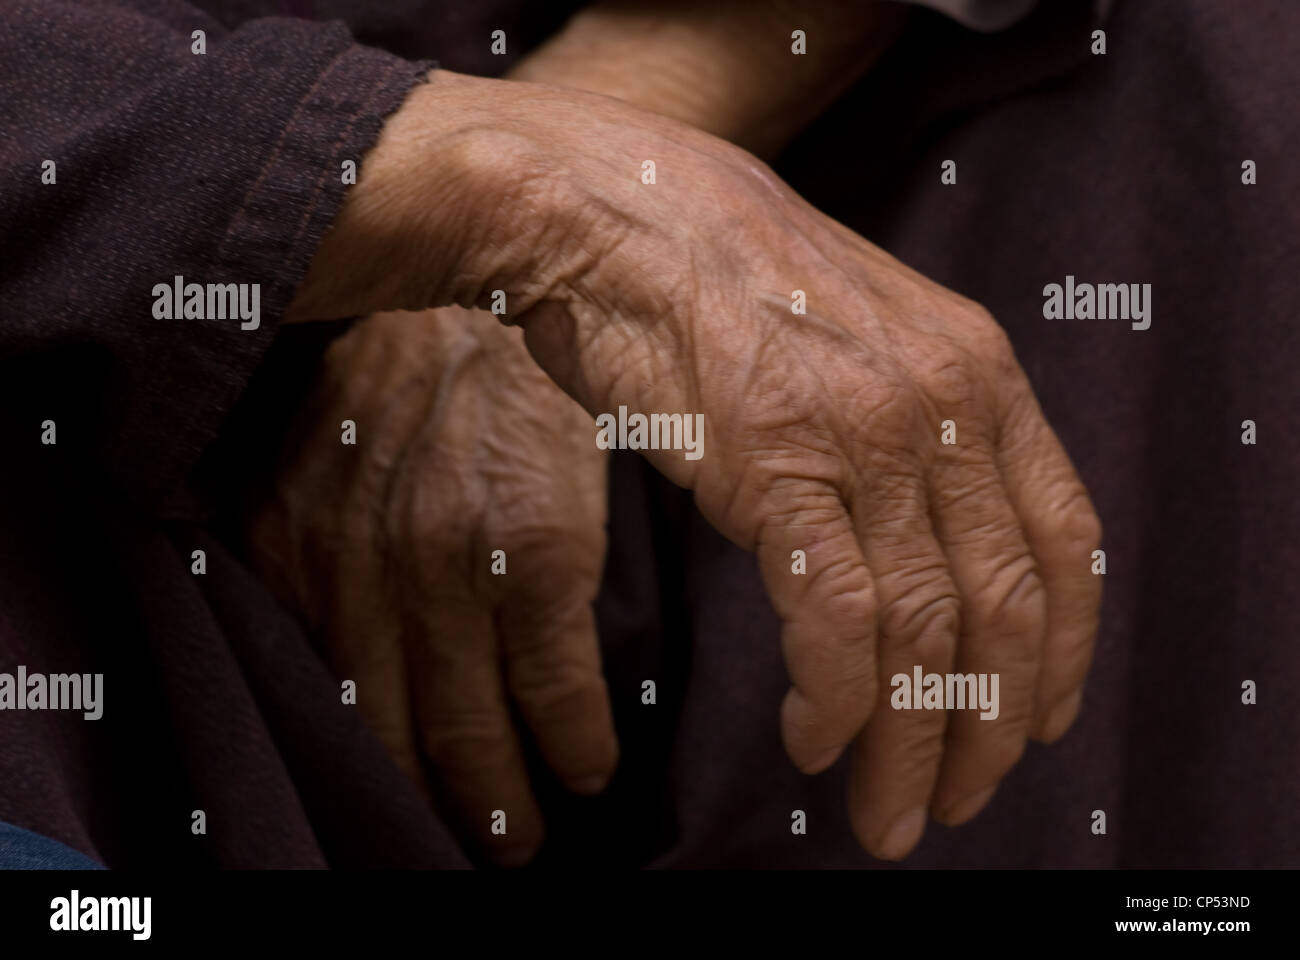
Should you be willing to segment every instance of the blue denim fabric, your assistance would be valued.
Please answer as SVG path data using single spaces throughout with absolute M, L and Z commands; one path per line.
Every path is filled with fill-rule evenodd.
M 107 868 L 82 854 L 54 840 L 12 825 L 0 822 L 0 869 L 13 870 L 101 870 Z

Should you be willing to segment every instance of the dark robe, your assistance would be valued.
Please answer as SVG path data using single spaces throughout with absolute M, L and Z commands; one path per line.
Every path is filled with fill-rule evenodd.
M 246 493 L 266 481 L 283 428 L 336 324 L 277 330 L 276 322 L 341 201 L 340 161 L 361 156 L 433 57 L 450 69 L 498 74 L 563 18 L 564 8 L 335 0 L 183 4 L 174 0 L 0 2 L 0 131 L 0 671 L 103 672 L 104 718 L 52 711 L 0 711 L 0 820 L 51 837 L 109 866 L 465 866 L 470 860 L 342 698 L 317 648 L 242 564 L 237 517 Z M 1147 0 L 1110 5 L 1060 0 L 1005 33 L 982 37 L 929 13 L 915 13 L 897 47 L 788 151 L 777 168 L 811 201 L 930 277 L 985 304 L 1007 328 L 1046 412 L 1091 491 L 1105 527 L 1106 594 L 1100 638 L 1079 721 L 1058 746 L 1032 746 L 983 814 L 961 829 L 932 826 L 908 866 L 1289 866 L 1300 862 L 1299 616 L 1289 585 L 1299 568 L 1296 484 L 1300 452 L 1295 315 L 1300 299 L 1300 223 L 1298 7 L 1287 0 Z M 570 798 L 535 766 L 549 836 L 537 865 L 879 866 L 852 841 L 845 812 L 845 761 L 817 778 L 796 773 L 779 745 L 778 708 L 787 685 L 776 624 L 751 557 L 719 538 L 678 491 L 631 454 L 614 456 L 609 554 L 597 613 L 623 761 L 603 797 Z M 262 324 L 152 319 L 150 288 L 178 273 L 196 281 L 262 282 Z M 1152 283 L 1152 328 L 1136 332 L 1123 320 L 1045 320 L 1043 288 L 1070 275 L 1082 282 Z M 488 35 L 500 27 L 511 37 L 509 57 L 491 57 Z M 190 31 L 207 30 L 208 54 L 190 53 Z M 657 679 L 659 703 L 640 703 L 642 680 Z M 1241 444 L 1242 420 L 1257 421 L 1258 444 Z M 39 182 L 45 158 L 57 160 L 57 185 Z M 206 550 L 207 574 L 190 574 L 192 550 Z M 791 834 L 794 809 L 807 812 L 808 835 Z M 1107 54 L 1089 53 L 1096 28 L 1107 30 Z M 57 445 L 40 443 L 44 420 L 57 422 Z M 946 159 L 957 161 L 957 184 L 939 182 Z M 1258 704 L 1242 704 L 1244 680 L 1258 683 Z M 1245 159 L 1257 163 L 1258 184 L 1240 182 Z M 1107 834 L 1092 834 L 1093 810 L 1106 811 Z M 193 811 L 205 811 L 207 834 L 191 833 Z M 265 16 L 344 19 L 345 27 Z

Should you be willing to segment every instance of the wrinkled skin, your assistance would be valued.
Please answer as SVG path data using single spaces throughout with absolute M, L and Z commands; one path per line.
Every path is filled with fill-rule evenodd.
M 289 608 L 307 612 L 312 630 L 323 638 L 337 675 L 357 682 L 359 709 L 405 771 L 422 783 L 421 752 L 432 760 L 456 811 L 509 810 L 509 833 L 531 841 L 521 847 L 495 843 L 491 850 L 505 863 L 529 857 L 542 825 L 524 773 L 519 741 L 507 712 L 507 697 L 516 702 L 550 765 L 573 790 L 591 793 L 601 789 L 616 765 L 617 752 L 591 611 L 605 550 L 606 454 L 595 448 L 593 419 L 545 377 L 525 352 L 520 332 L 458 307 L 434 311 L 374 314 L 330 346 L 321 379 L 299 419 L 296 443 L 281 468 L 275 496 L 257 515 L 250 532 L 255 563 Z M 347 418 L 356 422 L 356 447 L 342 445 L 340 423 Z M 504 575 L 493 573 L 493 552 L 504 551 Z M 466 825 L 486 834 L 487 818 Z
M 756 553 L 767 592 L 782 622 L 782 642 L 792 685 L 780 709 L 783 742 L 798 768 L 815 774 L 851 750 L 850 815 L 859 842 L 878 856 L 902 857 L 916 844 L 928 814 L 954 825 L 978 813 L 1032 736 L 1051 742 L 1067 729 L 1078 710 L 1097 623 L 1101 581 L 1089 569 L 1102 532 L 1086 492 L 1046 422 L 1002 330 L 981 307 L 932 283 L 810 207 L 751 155 L 694 130 L 608 100 L 531 84 L 503 84 L 442 74 L 391 122 L 361 181 L 382 203 L 357 200 L 340 215 L 339 237 L 368 234 L 363 251 L 325 244 L 297 308 L 310 315 L 455 302 L 487 304 L 492 289 L 504 289 L 533 359 L 586 410 L 705 414 L 704 457 L 690 462 L 678 450 L 645 453 L 670 480 L 693 490 L 703 516 L 733 542 Z M 395 701 L 377 725 L 408 765 L 420 739 L 472 827 L 505 863 L 527 858 L 541 836 L 503 708 L 504 689 L 539 705 L 524 711 L 551 762 L 574 787 L 607 774 L 615 756 L 587 611 L 600 563 L 593 558 L 569 590 L 545 590 L 573 620 L 534 617 L 531 644 L 489 632 L 488 526 L 500 471 L 474 474 L 505 447 L 491 432 L 519 425 L 504 392 L 520 386 L 501 375 L 489 400 L 457 399 L 488 432 L 471 435 L 445 414 L 422 436 L 446 447 L 397 463 L 404 440 L 395 432 L 369 457 L 376 469 L 348 476 L 369 512 L 327 521 L 352 532 L 343 542 L 376 543 L 382 569 L 343 574 L 354 561 L 265 551 L 297 577 L 299 599 L 329 632 L 381 620 L 403 643 L 335 640 L 336 655 L 373 665 L 376 689 L 401 688 L 393 650 L 405 651 L 409 690 L 429 688 L 427 707 Z M 1000 674 L 1000 714 L 982 721 L 977 711 L 897 711 L 889 705 L 889 677 L 923 671 Z M 435 208 L 453 223 L 474 223 L 475 240 L 453 258 L 436 244 L 373 242 L 379 210 L 396 210 L 409 178 L 417 197 L 452 181 L 473 201 L 442 196 Z M 333 490 L 338 423 L 343 405 L 332 410 L 298 473 L 302 508 L 268 543 L 293 542 Z M 568 428 L 547 431 L 545 421 L 512 436 L 530 451 L 519 467 L 552 480 L 544 505 L 574 482 L 573 463 L 538 460 L 543 447 L 564 442 Z M 565 570 L 556 553 L 573 533 L 570 503 L 527 528 L 569 531 L 521 539 L 541 570 Z M 428 155 L 422 130 L 441 121 L 461 142 L 456 173 L 419 184 Z M 398 397 L 403 377 L 363 358 L 330 374 L 344 391 L 382 383 L 381 397 Z M 510 812 L 509 842 L 486 832 L 492 809 Z M 385 579 L 422 586 L 391 597 L 363 585 Z M 595 443 L 589 417 L 566 438 L 577 446 Z M 333 289 L 338 261 L 352 267 L 353 286 Z M 506 682 L 488 667 L 499 649 L 507 651 Z M 807 315 L 791 312 L 793 290 L 807 291 Z M 462 102 L 493 121 L 489 127 L 456 112 Z M 318 613 L 331 592 L 311 585 L 339 583 L 329 616 Z M 529 562 L 507 548 L 512 582 Z M 413 707 L 419 734 L 402 734 L 402 715 Z M 435 366 L 408 374 L 425 383 L 444 377 Z M 657 162 L 656 184 L 639 179 L 646 158 Z M 796 550 L 807 553 L 807 574 L 791 571 Z M 522 670 L 512 661 L 520 649 L 538 653 Z M 955 423 L 956 444 L 940 442 L 946 420 Z M 377 496 L 386 470 L 398 495 Z M 477 404 L 508 404 L 503 418 Z
M 1100 587 L 1089 566 L 1101 529 L 1083 486 L 1046 422 L 1002 330 L 983 309 L 913 273 L 844 228 L 811 210 L 765 169 L 736 163 L 712 191 L 726 197 L 709 229 L 663 224 L 664 238 L 648 238 L 649 198 L 632 208 L 647 218 L 633 227 L 623 211 L 589 225 L 604 254 L 574 284 L 571 302 L 539 305 L 524 322 L 532 355 L 589 410 L 700 411 L 706 416 L 706 454 L 697 463 L 665 450 L 646 454 L 667 477 L 691 489 L 706 520 L 735 543 L 756 552 L 767 592 L 783 622 L 783 646 L 793 685 L 782 706 L 782 730 L 789 756 L 807 773 L 823 770 L 854 740 L 850 806 L 854 828 L 864 845 L 889 857 L 914 845 L 928 808 L 943 822 L 959 824 L 977 812 L 1021 755 L 1030 733 L 1052 741 L 1073 721 L 1095 634 Z M 998 673 L 1001 715 L 984 721 L 976 711 L 897 711 L 889 708 L 889 678 L 920 664 L 925 672 Z M 808 294 L 808 315 L 791 315 L 790 290 Z M 792 574 L 794 550 L 807 552 L 807 575 Z M 957 443 L 941 443 L 941 423 L 955 423 Z M 732 237 L 726 257 L 717 256 L 712 238 Z M 656 282 L 632 284 L 626 278 L 653 271 Z M 690 291 L 669 299 L 659 290 Z M 711 174 L 692 170 L 693 184 Z

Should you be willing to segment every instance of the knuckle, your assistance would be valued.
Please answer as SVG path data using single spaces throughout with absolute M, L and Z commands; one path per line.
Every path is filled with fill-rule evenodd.
M 508 547 L 537 549 L 548 546 L 556 540 L 565 538 L 583 529 L 586 519 L 577 508 L 569 487 L 555 482 L 553 477 L 544 474 L 527 480 L 525 489 L 513 489 L 493 495 L 491 511 L 484 515 L 484 526 L 489 536 L 499 539 Z
M 510 731 L 501 714 L 497 710 L 475 709 L 427 717 L 422 724 L 422 737 L 427 754 L 435 766 L 467 773 L 491 769 L 510 746 Z
M 803 480 L 781 475 L 775 466 L 763 463 L 761 456 L 746 461 L 743 476 L 727 512 L 728 516 L 743 509 L 741 492 L 746 486 L 762 491 L 758 506 L 762 516 L 755 535 L 755 548 L 761 551 L 769 546 L 783 544 L 794 532 L 808 542 L 807 550 L 811 558 L 814 548 L 820 551 L 844 541 L 851 532 L 844 522 L 844 507 L 835 487 L 821 482 L 810 484 Z
M 1036 652 L 1038 640 L 1046 621 L 1046 590 L 1033 556 L 1026 551 L 1013 556 L 998 569 L 990 579 L 986 592 L 986 610 L 983 618 L 987 628 L 1001 635 L 1018 640 L 1015 650 Z
M 856 732 L 875 707 L 879 687 L 875 657 L 856 651 L 848 658 L 826 650 L 812 651 L 799 662 L 790 662 L 790 673 L 793 684 L 810 708 L 817 728 L 824 733 L 846 738 Z
M 554 659 L 527 658 L 521 663 L 512 664 L 510 679 L 514 695 L 533 709 L 560 718 L 578 715 L 604 690 L 604 679 L 585 665 Z
M 810 574 L 809 590 L 814 596 L 822 614 L 833 623 L 847 626 L 858 625 L 864 633 L 870 629 L 875 618 L 876 602 L 875 589 L 869 573 L 863 564 L 853 557 L 839 557 Z
M 434 472 L 418 471 L 404 471 L 391 487 L 384 506 L 386 534 L 395 542 L 416 547 L 437 544 L 459 547 L 471 542 L 476 531 L 482 528 L 487 506 L 484 485 L 472 471 L 447 469 Z
M 890 767 L 901 774 L 908 774 L 912 780 L 932 778 L 936 772 L 935 764 L 943 756 L 948 744 L 948 714 L 944 712 L 895 713 L 891 710 L 886 714 L 891 720 L 887 733 L 882 729 L 875 734 L 887 745 Z
M 910 730 L 901 740 L 902 749 L 898 751 L 894 779 L 896 783 L 927 783 L 934 777 L 936 765 L 941 759 L 946 744 L 945 729 L 942 716 L 935 718 L 925 718 L 921 721 L 908 724 Z
M 854 666 L 843 670 L 837 675 L 837 679 L 821 702 L 833 718 L 837 727 L 842 727 L 846 734 L 853 734 L 871 713 L 876 702 L 879 689 L 877 669 L 874 658 L 862 657 Z
M 971 314 L 972 345 L 983 361 L 992 365 L 992 371 L 1000 374 L 1012 370 L 1018 370 L 1014 348 L 1006 331 L 997 321 L 989 311 L 982 306 L 976 305 Z
M 476 572 L 487 580 L 484 588 L 510 606 L 502 615 L 511 622 L 524 625 L 541 638 L 550 639 L 554 632 L 552 624 L 573 624 L 594 598 L 600 584 L 600 564 L 604 556 L 603 543 L 571 536 L 522 540 L 489 535 L 481 540 L 485 552 L 501 549 L 506 555 L 510 577 L 491 576 L 483 564 Z
M 919 413 L 923 406 L 920 400 L 924 389 L 901 375 L 883 374 L 873 377 L 873 382 L 853 393 L 843 408 L 849 418 L 849 433 L 859 448 L 870 451 L 881 450 L 889 452 L 910 449 L 914 442 L 915 429 Z
M 1053 521 L 1059 542 L 1066 546 L 1071 553 L 1080 552 L 1087 554 L 1099 546 L 1103 538 L 1103 531 L 1101 521 L 1081 483 L 1074 482 L 1060 499 L 1060 505 L 1052 510 Z
M 900 652 L 912 657 L 922 665 L 943 662 L 949 658 L 959 629 L 961 605 L 954 586 L 944 573 L 943 580 L 927 589 L 918 588 L 908 591 L 884 609 L 881 618 L 882 635 L 894 642 Z
M 968 357 L 954 350 L 944 352 L 923 375 L 923 387 L 928 397 L 942 410 L 969 408 L 977 399 L 979 381 Z
M 383 531 L 389 542 L 406 546 L 416 544 L 438 532 L 439 512 L 430 513 L 429 505 L 420 488 L 412 484 L 408 477 L 398 476 L 381 508 L 383 519 Z
M 392 753 L 402 752 L 402 747 L 410 742 L 412 734 L 409 715 L 391 710 L 377 710 L 366 706 L 362 711 L 366 724 Z
M 950 523 L 952 538 L 959 543 L 982 543 L 993 537 L 1005 536 L 1012 522 L 1002 507 L 1002 479 L 981 450 L 973 454 L 967 453 L 971 466 L 960 474 L 954 473 L 932 487 L 930 495 L 934 509 L 943 514 L 952 513 L 957 520 Z

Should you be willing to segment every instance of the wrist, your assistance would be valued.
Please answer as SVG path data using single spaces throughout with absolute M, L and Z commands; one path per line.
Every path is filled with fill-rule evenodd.
M 454 303 L 471 304 L 492 287 L 491 282 L 528 269 L 529 218 L 520 214 L 530 205 L 528 177 L 521 176 L 520 139 L 513 135 L 500 107 L 512 86 L 503 81 L 478 79 L 437 69 L 427 83 L 417 86 L 387 122 L 373 148 L 366 154 L 336 220 L 318 248 L 305 279 L 289 309 L 286 321 L 332 319 L 390 310 L 415 310 Z

